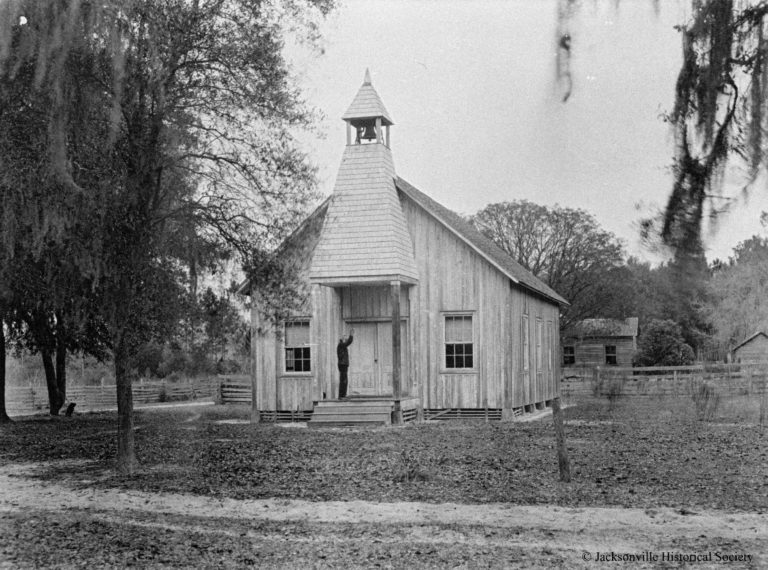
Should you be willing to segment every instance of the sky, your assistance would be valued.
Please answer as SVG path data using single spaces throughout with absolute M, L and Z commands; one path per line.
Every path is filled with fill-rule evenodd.
M 679 69 L 681 38 L 673 26 L 685 20 L 684 2 L 664 0 L 655 12 L 653 0 L 584 0 L 571 26 L 573 93 L 564 104 L 555 82 L 556 1 L 552 0 L 342 0 L 322 27 L 321 54 L 294 45 L 289 51 L 294 72 L 308 102 L 324 115 L 317 128 L 325 136 L 305 139 L 306 147 L 319 170 L 321 193 L 330 195 L 346 141 L 342 117 L 362 83 L 366 68 L 393 121 L 391 145 L 397 174 L 442 204 L 462 214 L 472 214 L 490 203 L 523 199 L 542 204 L 585 209 L 605 228 L 622 240 L 628 253 L 650 261 L 660 260 L 640 243 L 637 221 L 654 208 L 663 208 L 672 185 L 669 167 L 674 147 L 669 128 L 661 116 L 672 109 L 675 80 Z M 759 213 L 768 209 L 768 192 L 754 191 L 704 236 L 708 259 L 727 258 L 736 244 L 761 231 Z

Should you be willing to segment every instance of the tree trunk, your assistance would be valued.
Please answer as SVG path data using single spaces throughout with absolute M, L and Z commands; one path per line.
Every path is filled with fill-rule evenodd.
M 6 352 L 4 328 L 4 323 L 2 319 L 0 319 L 0 423 L 11 422 L 10 418 L 7 414 L 5 397 L 6 379 Z
M 42 349 L 40 352 L 42 357 L 46 380 L 49 402 L 49 412 L 51 416 L 57 416 L 63 404 L 63 399 L 61 399 L 58 388 L 58 384 L 56 376 L 56 370 L 54 365 L 52 351 L 48 349 Z
M 66 401 L 66 364 L 67 352 L 64 322 L 61 313 L 57 311 L 56 316 L 57 323 L 56 328 L 56 383 L 60 401 L 60 408 Z
M 560 480 L 564 482 L 570 482 L 571 478 L 570 473 L 570 466 L 566 443 L 566 439 L 560 402 L 560 397 L 552 399 L 553 418 L 555 430 L 558 458 L 560 476 Z
M 116 343 L 114 353 L 118 416 L 118 432 L 117 436 L 118 442 L 117 461 L 116 468 L 119 473 L 129 475 L 133 474 L 136 468 L 136 462 L 134 438 L 132 388 L 132 380 L 128 367 L 128 353 L 121 339 Z

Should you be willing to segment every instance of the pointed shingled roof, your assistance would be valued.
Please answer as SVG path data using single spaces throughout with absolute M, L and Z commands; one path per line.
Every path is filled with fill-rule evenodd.
M 369 71 L 366 69 L 364 81 L 348 110 L 341 118 L 346 121 L 369 118 L 382 117 L 382 125 L 390 125 L 394 124 L 380 97 L 372 85 Z
M 419 282 L 412 241 L 394 183 L 395 173 L 391 152 L 383 143 L 346 146 L 332 197 L 328 209 L 320 238 L 311 263 L 309 277 L 311 282 L 329 285 L 382 282 L 397 280 L 412 283 Z

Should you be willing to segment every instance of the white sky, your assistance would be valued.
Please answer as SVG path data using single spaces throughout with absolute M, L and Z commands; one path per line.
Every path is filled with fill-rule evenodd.
M 464 214 L 473 213 L 490 203 L 518 199 L 585 209 L 594 215 L 600 224 L 623 240 L 629 253 L 653 260 L 639 243 L 636 223 L 643 213 L 636 206 L 663 206 L 670 190 L 671 136 L 660 115 L 670 110 L 680 59 L 680 36 L 672 27 L 685 16 L 678 2 L 664 0 L 655 16 L 652 0 L 585 0 L 572 27 L 574 92 L 564 105 L 555 87 L 556 0 L 343 0 L 322 29 L 324 53 L 319 56 L 293 49 L 294 67 L 308 102 L 326 115 L 319 127 L 325 138 L 310 141 L 310 151 L 320 170 L 322 192 L 331 193 L 346 140 L 342 116 L 362 83 L 365 69 L 370 67 L 372 82 L 396 124 L 392 127 L 392 149 L 397 173 L 445 206 Z M 745 205 L 719 221 L 717 232 L 707 237 L 708 258 L 727 258 L 735 244 L 760 231 L 759 214 L 768 208 L 768 195 L 757 191 Z

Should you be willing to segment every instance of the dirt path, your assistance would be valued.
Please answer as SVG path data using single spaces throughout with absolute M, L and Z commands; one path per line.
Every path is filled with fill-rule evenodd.
M 255 542 L 276 540 L 294 547 L 292 562 L 316 562 L 321 559 L 335 566 L 334 558 L 311 558 L 319 545 L 337 545 L 334 556 L 351 547 L 342 538 L 352 533 L 362 546 L 374 544 L 380 549 L 395 548 L 398 552 L 410 544 L 418 552 L 428 546 L 450 552 L 478 551 L 492 555 L 487 566 L 493 566 L 519 554 L 526 561 L 519 566 L 534 567 L 562 564 L 566 567 L 595 567 L 612 561 L 594 562 L 600 552 L 609 556 L 646 553 L 634 567 L 658 567 L 664 552 L 705 557 L 695 567 L 723 567 L 718 555 L 744 558 L 728 562 L 728 567 L 768 568 L 768 518 L 763 514 L 712 512 L 683 513 L 671 509 L 567 508 L 548 506 L 472 505 L 454 504 L 346 502 L 312 502 L 293 500 L 219 500 L 203 496 L 92 489 L 76 490 L 63 485 L 43 483 L 28 476 L 37 466 L 0 466 L 0 528 L 4 519 L 19 520 L 28 514 L 42 516 L 76 512 L 102 525 L 126 525 L 187 536 L 191 533 L 236 538 L 251 535 Z

